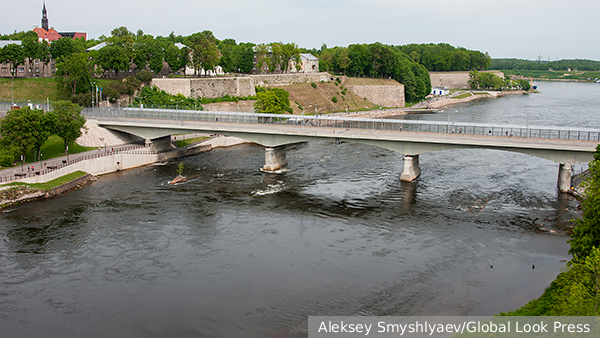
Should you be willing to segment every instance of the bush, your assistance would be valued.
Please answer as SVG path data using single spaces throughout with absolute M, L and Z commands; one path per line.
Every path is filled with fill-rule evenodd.
M 332 101 L 335 103 L 337 103 L 337 101 L 338 101 L 336 97 L 334 97 L 336 96 L 332 97 Z
M 75 103 L 81 106 L 87 107 L 91 107 L 92 103 L 92 93 L 82 93 L 74 95 L 71 98 L 71 102 Z
M 3 145 L 1 150 L 0 148 L 0 166 L 5 167 L 11 166 L 13 163 L 15 159 L 16 155 L 14 149 L 10 147 L 7 147 Z
M 149 84 L 151 81 L 153 77 L 152 73 L 151 72 L 146 70 L 141 70 L 136 76 L 136 78 L 145 84 Z
M 311 85 L 312 87 L 316 89 L 317 87 L 316 83 L 312 82 Z

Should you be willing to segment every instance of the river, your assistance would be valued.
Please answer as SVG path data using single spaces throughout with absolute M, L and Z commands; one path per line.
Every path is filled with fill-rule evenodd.
M 177 161 L 102 176 L 93 185 L 57 198 L 6 208 L 0 215 L 0 325 L 4 337 L 260 337 L 305 336 L 309 315 L 487 315 L 512 310 L 541 295 L 569 258 L 566 230 L 569 218 L 577 216 L 577 201 L 556 191 L 558 164 L 521 154 L 487 150 L 454 150 L 420 155 L 422 176 L 412 183 L 400 182 L 402 155 L 387 150 L 351 143 L 311 142 L 288 148 L 288 167 L 275 175 L 258 170 L 264 163 L 264 149 L 258 145 L 243 145 L 214 151 L 183 159 L 185 175 L 192 178 L 184 184 L 171 186 L 166 183 L 176 175 Z M 442 114 L 412 115 L 406 118 L 482 122 L 513 123 L 599 127 L 598 84 L 541 82 L 541 94 L 487 99 L 449 107 Z

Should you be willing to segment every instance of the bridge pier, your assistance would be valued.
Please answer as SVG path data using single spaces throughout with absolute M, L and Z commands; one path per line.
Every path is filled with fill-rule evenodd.
M 158 152 L 172 149 L 171 141 L 171 137 L 169 134 L 168 136 L 160 137 L 161 138 L 151 139 L 147 138 L 145 139 L 145 143 L 146 147 L 150 147 L 151 151 L 155 151 Z
M 558 181 L 558 185 L 559 191 L 565 193 L 569 191 L 571 187 L 571 180 L 572 168 L 570 163 L 559 163 Z
M 265 148 L 265 165 L 263 166 L 263 170 L 268 171 L 275 171 L 288 164 L 286 153 L 286 145 L 276 147 L 269 147 Z
M 419 165 L 419 154 L 415 155 L 406 155 L 404 158 L 404 168 L 400 178 L 401 181 L 405 181 L 410 182 L 417 178 L 421 173 Z

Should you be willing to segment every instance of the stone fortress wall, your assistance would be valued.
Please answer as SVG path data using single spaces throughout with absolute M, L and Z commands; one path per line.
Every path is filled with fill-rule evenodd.
M 255 86 L 271 87 L 306 83 L 331 82 L 337 78 L 325 72 L 317 73 L 271 74 L 215 78 L 153 78 L 151 85 L 172 94 L 180 93 L 187 97 L 197 98 L 201 97 L 216 98 L 226 95 L 240 97 L 255 95 Z M 352 85 L 347 87 L 355 94 L 366 99 L 375 104 L 388 107 L 403 107 L 405 103 L 404 98 L 404 86 L 398 83 L 391 85 Z M 237 106 L 235 108 L 240 111 L 248 111 L 247 107 L 242 108 Z
M 469 88 L 469 71 L 461 71 L 459 72 L 429 72 L 430 76 L 431 82 L 432 87 L 444 87 L 448 89 L 462 89 Z M 504 78 L 504 74 L 499 71 L 483 71 L 492 73 Z

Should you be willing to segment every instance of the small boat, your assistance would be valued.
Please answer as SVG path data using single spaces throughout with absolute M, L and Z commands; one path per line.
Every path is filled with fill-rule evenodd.
M 167 183 L 173 185 L 179 183 L 186 182 L 187 180 L 188 179 L 181 175 L 178 175 L 177 177 Z

